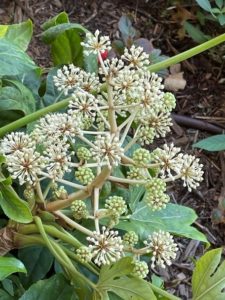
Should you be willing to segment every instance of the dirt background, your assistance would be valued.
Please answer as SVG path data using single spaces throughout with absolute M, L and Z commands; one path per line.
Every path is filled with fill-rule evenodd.
M 223 46 L 218 46 L 214 51 L 201 54 L 181 64 L 181 70 L 187 83 L 185 89 L 176 92 L 177 104 L 174 116 L 174 125 L 171 133 L 163 142 L 174 142 L 176 146 L 180 146 L 183 150 L 200 157 L 205 169 L 204 181 L 198 190 L 190 193 L 181 185 L 168 188 L 172 202 L 188 206 L 194 209 L 199 216 L 195 226 L 205 234 L 213 247 L 224 246 L 224 224 L 214 224 L 211 219 L 212 210 L 218 206 L 218 201 L 225 198 L 225 159 L 224 152 L 214 153 L 193 149 L 192 144 L 196 141 L 216 133 L 222 133 L 225 128 L 225 73 L 223 55 Z M 134 27 L 140 32 L 140 36 L 151 40 L 154 46 L 162 50 L 165 55 L 172 56 L 190 48 L 196 44 L 182 32 L 182 24 L 187 18 L 195 22 L 195 15 L 197 8 L 195 2 L 183 1 L 184 5 L 174 5 L 169 1 L 154 0 L 146 2 L 142 0 L 130 1 L 106 1 L 38 0 L 0 0 L 0 24 L 7 24 L 18 23 L 29 18 L 34 21 L 34 36 L 28 52 L 39 65 L 45 67 L 52 66 L 48 47 L 40 41 L 41 24 L 62 11 L 67 11 L 71 22 L 81 23 L 93 32 L 98 29 L 105 34 L 109 35 L 112 40 L 118 37 L 118 22 L 123 13 L 132 17 Z M 191 299 L 191 276 L 194 265 L 193 260 L 198 259 L 204 252 L 204 247 L 200 242 L 183 239 L 178 239 L 179 247 L 179 252 L 176 262 L 166 270 L 162 270 L 157 274 L 164 278 L 166 287 L 172 292 L 184 299 Z M 218 35 L 224 30 L 213 22 L 207 22 L 204 30 L 213 36 Z M 216 129 L 211 129 L 210 124 L 216 125 Z

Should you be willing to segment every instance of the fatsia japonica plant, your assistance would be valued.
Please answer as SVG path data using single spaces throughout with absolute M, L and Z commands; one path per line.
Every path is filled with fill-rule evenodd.
M 207 243 L 205 236 L 191 225 L 197 217 L 192 209 L 171 202 L 166 187 L 179 181 L 190 191 L 197 189 L 203 178 L 203 166 L 196 156 L 184 153 L 172 144 L 165 144 L 160 147 L 154 147 L 154 140 L 164 138 L 171 128 L 172 122 L 170 113 L 176 104 L 174 95 L 165 91 L 162 79 L 154 72 L 194 55 L 223 41 L 224 35 L 165 61 L 151 66 L 148 56 L 141 47 L 134 46 L 125 50 L 121 58 L 103 59 L 101 53 L 112 48 L 110 39 L 96 31 L 94 35 L 78 24 L 69 23 L 66 15 L 62 13 L 45 24 L 43 37 L 50 45 L 55 66 L 40 85 L 41 72 L 25 53 L 28 44 L 18 39 L 18 44 L 13 44 L 12 37 L 18 36 L 30 22 L 24 22 L 18 27 L 3 26 L 0 42 L 0 54 L 2 84 L 0 98 L 1 112 L 14 122 L 3 122 L 4 126 L 0 130 L 1 171 L 0 176 L 0 203 L 2 210 L 0 252 L 0 276 L 1 284 L 0 295 L 14 299 L 97 299 L 180 299 L 161 288 L 152 275 L 160 268 L 168 268 L 176 258 L 178 247 L 175 236 L 181 236 L 198 240 Z M 76 40 L 76 55 L 66 55 L 66 42 L 73 47 Z M 16 101 L 18 91 L 23 100 L 11 107 L 7 107 L 5 99 Z M 13 63 L 9 57 L 13 52 L 19 58 Z M 9 45 L 13 45 L 8 52 L 4 51 Z

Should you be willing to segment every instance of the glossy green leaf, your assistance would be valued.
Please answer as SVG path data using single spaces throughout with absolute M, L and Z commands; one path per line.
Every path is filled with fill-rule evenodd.
M 0 72 L 0 76 L 8 76 L 22 74 L 28 72 L 33 69 L 37 69 L 38 68 L 28 55 L 20 48 L 7 40 L 3 38 L 4 39 L 0 39 L 0 67 L 1 65 Z
M 43 26 L 41 26 L 43 30 L 46 30 L 50 28 L 51 27 L 61 24 L 65 23 L 69 23 L 69 21 L 68 16 L 66 12 L 62 12 L 60 13 L 54 17 L 50 19 L 43 24 L 41 25 Z
M 144 194 L 145 190 L 146 189 L 142 186 L 136 186 L 130 185 L 129 190 L 130 194 L 129 201 L 129 206 L 132 212 L 134 212 L 140 200 Z
M 0 111 L 12 110 L 16 110 L 21 111 L 26 115 L 31 113 L 35 111 L 35 100 L 31 91 L 25 86 L 20 82 L 15 80 L 6 80 L 5 83 L 9 85 L 4 87 L 0 90 Z
M 63 23 L 65 24 L 60 24 L 50 28 L 43 32 L 42 37 L 43 41 L 47 44 L 51 44 L 57 37 L 66 31 L 72 29 L 76 30 L 77 33 L 84 34 L 87 32 L 87 29 L 81 25 L 80 24 L 72 23 Z
M 32 37 L 33 31 L 33 25 L 31 20 L 27 20 L 27 21 L 18 24 L 8 25 L 0 25 L 0 38 L 3 38 L 11 43 L 12 43 L 19 47 L 24 51 L 26 50 Z
M 211 10 L 212 8 L 209 0 L 196 0 L 196 1 L 200 7 L 209 12 L 211 12 Z
M 151 288 L 146 281 L 140 279 L 124 277 L 125 275 L 129 275 L 133 270 L 132 259 L 131 257 L 125 257 L 120 260 L 116 263 L 111 266 L 105 266 L 101 269 L 100 274 L 99 281 L 97 285 L 97 290 L 102 294 L 105 292 L 112 292 L 121 298 L 127 300 L 131 299 L 134 300 L 140 300 L 144 299 L 149 300 L 149 299 L 156 300 Z M 108 296 L 106 294 L 105 296 L 106 300 Z
M 225 15 L 221 14 L 219 15 L 217 16 L 219 17 L 217 17 L 220 24 L 222 27 L 225 23 Z
M 187 22 L 184 22 L 184 28 L 188 34 L 195 42 L 200 44 L 205 42 L 211 37 L 206 36 L 198 27 L 194 26 L 189 22 L 185 21 Z
M 13 257 L 7 257 L 3 256 L 5 257 L 0 257 L 0 280 L 3 280 L 10 275 L 17 272 L 21 272 L 26 273 L 26 271 L 25 267 L 22 262 L 17 259 Z
M 121 220 L 119 224 L 116 227 L 123 230 L 130 231 L 135 231 L 139 235 L 141 239 L 146 239 L 148 235 L 155 231 L 162 230 L 170 232 L 177 235 L 182 236 L 196 240 L 202 241 L 208 243 L 207 239 L 203 234 L 190 225 L 197 219 L 197 216 L 193 209 L 184 206 L 172 204 L 168 204 L 165 209 L 158 211 L 152 211 L 144 202 L 140 202 L 137 207 L 133 214 L 130 216 L 129 220 Z
M 21 200 L 11 186 L 8 186 L 2 183 L 0 183 L 0 205 L 2 208 L 6 216 L 15 221 L 22 223 L 30 223 L 32 220 L 32 215 L 29 208 L 28 204 L 25 201 Z
M 81 39 L 76 29 L 69 29 L 71 30 L 67 30 L 59 35 L 57 37 L 52 43 L 51 46 L 51 52 L 54 64 L 55 65 L 68 64 L 73 63 L 77 66 L 81 67 L 83 63 L 83 59 L 82 48 L 80 44 L 81 43 Z
M 192 282 L 193 300 L 213 300 L 211 299 L 220 300 L 225 300 L 225 291 L 224 293 L 225 285 L 225 260 L 220 265 L 222 250 L 220 247 L 219 249 L 215 249 L 208 252 L 204 255 L 197 261 L 196 266 L 193 273 Z
M 54 258 L 47 248 L 46 247 L 38 246 L 33 246 L 31 247 L 27 247 L 19 250 L 18 254 L 18 258 L 23 262 L 26 268 L 27 272 L 27 276 L 21 275 L 21 279 L 23 284 L 27 285 L 35 282 L 39 280 L 44 278 L 44 277 L 48 272 L 53 264 Z
M 215 135 L 202 140 L 194 144 L 193 143 L 193 147 L 203 149 L 209 151 L 220 151 L 225 150 L 225 134 L 218 134 L 220 135 Z
M 222 8 L 224 4 L 224 0 L 215 0 L 216 5 L 221 9 Z
M 71 285 L 69 283 L 62 274 L 57 274 L 46 280 L 41 280 L 34 284 L 24 293 L 22 297 L 19 298 L 19 300 L 63 300 L 61 299 L 70 300 L 78 300 L 77 296 L 76 296 L 74 287 Z

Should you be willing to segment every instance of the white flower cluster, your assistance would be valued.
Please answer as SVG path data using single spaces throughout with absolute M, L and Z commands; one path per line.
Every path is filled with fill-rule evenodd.
M 151 259 L 152 263 L 151 266 L 153 269 L 157 265 L 163 268 L 172 264 L 172 259 L 173 261 L 176 257 L 176 253 L 178 249 L 177 245 L 174 241 L 172 236 L 167 232 L 161 230 L 158 232 L 153 232 L 153 234 L 149 236 L 147 241 L 144 242 L 145 244 L 149 249 L 152 253 L 152 257 Z
M 102 265 L 108 265 L 119 260 L 124 255 L 123 248 L 123 243 L 122 239 L 118 235 L 118 231 L 112 231 L 114 230 L 109 231 L 106 227 L 102 226 L 102 233 L 93 232 L 93 237 L 88 237 L 87 239 L 90 244 L 89 247 L 91 254 L 92 252 L 92 257 L 95 258 L 94 261 L 97 265 L 101 266 Z

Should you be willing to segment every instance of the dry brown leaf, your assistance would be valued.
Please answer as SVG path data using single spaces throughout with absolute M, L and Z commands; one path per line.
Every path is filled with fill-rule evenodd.
M 178 90 L 182 90 L 184 89 L 186 85 L 186 81 L 183 77 L 183 72 L 178 72 L 180 73 L 171 74 L 166 78 L 164 82 L 165 88 L 166 89 L 170 91 L 174 91 L 174 92 Z

